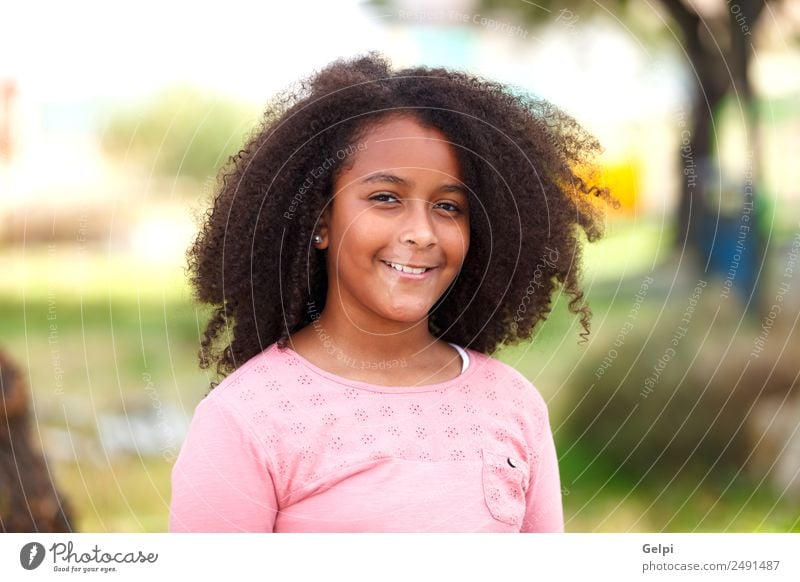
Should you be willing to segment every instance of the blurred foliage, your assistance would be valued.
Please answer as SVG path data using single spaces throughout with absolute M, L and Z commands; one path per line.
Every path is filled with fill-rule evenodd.
M 371 7 L 383 18 L 395 18 L 401 21 L 443 18 L 454 18 L 465 11 L 478 18 L 469 20 L 468 25 L 477 27 L 480 20 L 489 18 L 513 26 L 518 25 L 530 32 L 548 26 L 558 26 L 568 33 L 575 34 L 589 23 L 597 23 L 603 21 L 614 23 L 622 22 L 630 35 L 650 46 L 657 46 L 662 49 L 667 49 L 674 40 L 674 36 L 668 27 L 652 14 L 657 5 L 626 0 L 539 0 L 535 2 L 520 2 L 516 0 L 476 0 L 465 3 L 462 7 L 448 8 L 421 5 L 408 8 L 398 0 L 367 0 L 366 5 Z
M 779 470 L 775 461 L 792 436 L 795 423 L 780 427 L 778 420 L 800 395 L 796 357 L 789 351 L 799 343 L 798 331 L 787 323 L 788 314 L 771 322 L 762 351 L 753 356 L 754 341 L 764 329 L 741 319 L 742 308 L 735 296 L 724 298 L 708 284 L 693 306 L 694 288 L 680 282 L 667 303 L 662 296 L 654 300 L 664 311 L 643 310 L 638 317 L 615 318 L 617 328 L 598 342 L 585 360 L 577 366 L 574 385 L 582 388 L 570 392 L 571 402 L 565 406 L 565 428 L 594 460 L 602 459 L 615 473 L 643 488 L 660 488 L 680 476 L 715 487 L 750 478 L 755 486 L 768 473 Z M 630 289 L 619 296 L 630 299 L 626 308 L 633 308 L 635 291 Z M 786 485 L 771 480 L 777 493 Z M 798 463 L 785 454 L 782 461 Z M 763 418 L 776 420 L 765 424 Z
M 672 479 L 667 479 L 645 486 L 596 454 L 596 446 L 586 439 L 577 441 L 569 434 L 556 439 L 561 477 L 566 532 L 800 532 L 800 522 L 796 504 L 767 487 L 754 487 L 753 480 L 741 475 L 724 483 L 713 480 L 702 480 L 702 476 L 686 471 Z
M 167 90 L 145 103 L 111 112 L 102 143 L 108 152 L 121 160 L 140 164 L 148 171 L 164 176 L 180 176 L 203 180 L 215 176 L 228 157 L 239 150 L 245 137 L 257 122 L 259 113 L 250 107 L 188 87 L 176 87 Z

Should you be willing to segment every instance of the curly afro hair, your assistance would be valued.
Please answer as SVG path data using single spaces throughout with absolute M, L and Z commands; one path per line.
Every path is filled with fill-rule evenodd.
M 215 364 L 218 375 L 226 375 L 273 343 L 284 349 L 291 334 L 312 322 L 314 313 L 324 308 L 327 292 L 326 255 L 310 245 L 322 210 L 331 201 L 334 179 L 351 158 L 339 164 L 324 163 L 349 150 L 372 127 L 393 115 L 410 115 L 421 125 L 442 131 L 454 146 L 464 182 L 470 192 L 470 245 L 460 274 L 429 313 L 429 330 L 435 337 L 491 355 L 501 344 L 509 345 L 530 339 L 537 323 L 549 316 L 552 294 L 559 284 L 570 297 L 569 311 L 580 315 L 583 342 L 589 334 L 591 313 L 578 286 L 580 253 L 578 225 L 592 242 L 602 236 L 603 214 L 598 198 L 617 205 L 606 188 L 596 185 L 592 161 L 602 148 L 574 119 L 547 102 L 489 80 L 443 68 L 417 67 L 395 71 L 381 54 L 373 52 L 351 59 L 340 59 L 281 93 L 268 107 L 259 126 L 220 172 L 214 201 L 188 254 L 190 278 L 197 300 L 214 308 L 203 335 L 199 355 L 202 369 Z

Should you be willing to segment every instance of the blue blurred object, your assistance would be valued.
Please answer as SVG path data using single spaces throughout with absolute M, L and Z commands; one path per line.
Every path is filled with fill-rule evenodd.
M 704 260 L 708 261 L 707 272 L 723 279 L 723 293 L 737 293 L 746 304 L 755 292 L 760 276 L 764 277 L 766 273 L 760 273 L 759 235 L 764 225 L 763 218 L 769 215 L 769 201 L 766 196 L 758 196 L 755 184 L 745 182 L 733 183 L 720 179 L 720 174 L 713 164 L 701 164 L 704 189 L 703 227 L 698 234 L 699 249 Z M 712 200 L 722 200 L 716 205 Z

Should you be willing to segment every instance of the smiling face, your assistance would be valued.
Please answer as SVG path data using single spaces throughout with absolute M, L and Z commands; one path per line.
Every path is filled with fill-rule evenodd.
M 455 151 L 442 132 L 421 125 L 410 117 L 396 117 L 376 125 L 365 135 L 352 166 L 343 169 L 334 182 L 334 199 L 323 215 L 319 231 L 324 240 L 316 248 L 328 248 L 327 263 L 329 291 L 326 309 L 342 310 L 349 319 L 363 329 L 381 329 L 391 322 L 413 323 L 426 320 L 429 312 L 460 271 L 469 247 L 469 214 L 467 190 L 461 183 L 461 174 Z

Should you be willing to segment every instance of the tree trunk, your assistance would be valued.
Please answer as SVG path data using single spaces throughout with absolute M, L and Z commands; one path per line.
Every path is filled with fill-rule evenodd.
M 686 252 L 698 271 L 716 274 L 747 303 L 747 311 L 760 316 L 763 312 L 760 289 L 767 270 L 761 268 L 766 250 L 757 218 L 756 189 L 760 148 L 757 138 L 757 122 L 752 88 L 748 76 L 752 46 L 742 27 L 744 22 L 751 31 L 763 7 L 763 2 L 743 2 L 734 10 L 729 6 L 725 24 L 730 49 L 727 53 L 716 44 L 722 39 L 711 37 L 713 29 L 679 0 L 661 0 L 683 32 L 684 47 L 693 71 L 695 92 L 692 99 L 690 149 L 680 151 L 682 183 L 677 220 L 676 252 Z M 743 112 L 747 136 L 748 162 L 745 181 L 737 190 L 721 194 L 741 197 L 741 210 L 734 216 L 724 216 L 706 194 L 714 192 L 723 185 L 718 179 L 719 167 L 714 140 L 721 130 L 715 117 L 723 100 L 729 96 L 737 97 Z

